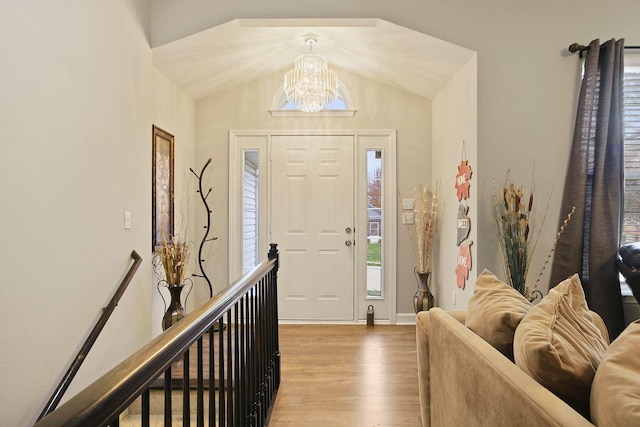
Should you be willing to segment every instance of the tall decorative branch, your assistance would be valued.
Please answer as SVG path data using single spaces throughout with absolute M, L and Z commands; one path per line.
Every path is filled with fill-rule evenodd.
M 195 277 L 204 278 L 207 282 L 210 292 L 210 298 L 213 297 L 213 289 L 212 284 L 205 271 L 203 265 L 205 261 L 202 254 L 204 245 L 207 242 L 217 240 L 217 237 L 208 238 L 211 225 L 211 211 L 207 202 L 207 198 L 211 194 L 212 188 L 209 188 L 205 196 L 203 192 L 202 184 L 202 178 L 206 169 L 212 160 L 210 157 L 203 167 L 199 175 L 190 167 L 190 171 L 195 175 L 198 180 L 198 189 L 197 191 L 200 195 L 207 213 L 207 224 L 205 227 L 205 232 L 199 247 L 198 256 L 199 267 L 202 274 L 191 274 Z
M 567 215 L 564 220 L 559 230 L 556 235 L 555 239 L 539 273 L 534 285 L 534 288 L 536 288 L 541 279 L 542 276 L 555 250 L 560 239 L 572 217 L 575 212 L 575 206 L 573 206 L 571 210 Z

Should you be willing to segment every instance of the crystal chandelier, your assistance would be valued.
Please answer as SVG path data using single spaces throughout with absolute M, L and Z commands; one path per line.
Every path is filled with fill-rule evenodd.
M 334 99 L 337 95 L 337 77 L 335 73 L 328 69 L 326 58 L 316 54 L 312 53 L 312 46 L 316 43 L 315 39 L 310 38 L 304 41 L 309 45 L 309 53 L 298 56 L 295 60 L 295 65 L 294 69 L 286 73 L 284 79 L 284 90 L 287 100 L 297 104 L 302 112 L 316 112 L 322 110 L 326 104 Z

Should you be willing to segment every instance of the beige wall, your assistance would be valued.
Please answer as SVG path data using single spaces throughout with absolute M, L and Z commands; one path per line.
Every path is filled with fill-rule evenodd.
M 3 58 L 0 68 L 0 140 L 3 148 L 0 158 L 0 229 L 3 243 L 0 248 L 3 270 L 0 286 L 2 336 L 0 348 L 0 376 L 4 391 L 0 395 L 0 425 L 31 426 L 130 266 L 130 252 L 135 249 L 144 260 L 66 395 L 74 394 L 148 341 L 152 333 L 152 314 L 163 308 L 154 301 L 151 267 L 151 130 L 153 122 L 176 135 L 176 166 L 179 170 L 193 162 L 193 140 L 194 102 L 153 71 L 148 36 L 148 1 L 119 0 L 98 2 L 70 1 L 62 2 L 35 1 L 6 4 L 0 17 L 0 48 Z M 132 213 L 132 229 L 123 229 L 124 211 Z M 184 181 L 178 172 L 176 179 L 179 195 Z
M 412 187 L 419 183 L 431 185 L 431 101 L 359 77 L 336 68 L 338 75 L 350 92 L 357 112 L 353 118 L 272 118 L 268 111 L 271 106 L 274 96 L 282 82 L 284 71 L 248 83 L 196 102 L 196 164 L 203 164 L 211 156 L 213 161 L 206 188 L 213 187 L 213 230 L 218 240 L 208 245 L 207 260 L 207 270 L 219 291 L 230 282 L 228 268 L 228 131 L 254 129 L 397 129 L 398 190 L 406 197 L 412 196 Z M 405 226 L 398 225 L 397 311 L 401 313 L 412 312 L 412 296 L 416 286 L 413 274 L 413 261 L 411 241 Z M 196 208 L 196 230 L 206 220 Z
M 437 305 L 447 310 L 464 309 L 473 292 L 473 287 L 478 271 L 477 262 L 478 232 L 477 225 L 479 200 L 477 186 L 483 171 L 478 172 L 477 133 L 477 58 L 473 57 L 437 95 L 433 101 L 433 151 L 431 159 L 434 179 L 442 179 L 438 223 L 438 231 L 435 242 L 434 273 L 433 282 L 435 289 Z M 468 207 L 468 213 L 471 223 L 471 230 L 466 242 L 474 242 L 470 245 L 472 267 L 464 289 L 457 288 L 455 271 L 459 249 L 457 245 L 457 222 L 458 206 L 461 204 Z M 473 171 L 470 182 L 470 198 L 458 202 L 455 180 L 458 165 L 464 158 Z

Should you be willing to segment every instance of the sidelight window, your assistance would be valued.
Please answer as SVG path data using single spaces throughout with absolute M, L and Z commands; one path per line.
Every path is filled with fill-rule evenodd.
M 382 198 L 383 192 L 382 150 L 367 150 L 367 252 L 366 298 L 378 298 L 383 297 L 383 264 L 382 260 L 383 252 L 383 241 L 384 231 L 382 226 L 383 222 L 383 202 Z
M 259 151 L 247 150 L 244 154 L 243 179 L 243 222 L 242 226 L 243 234 L 243 271 L 246 273 L 258 264 L 260 259 L 258 254 L 259 230 Z

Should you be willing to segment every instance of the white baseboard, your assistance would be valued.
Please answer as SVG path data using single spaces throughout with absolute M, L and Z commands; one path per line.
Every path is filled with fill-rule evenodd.
M 397 313 L 396 316 L 396 324 L 399 325 L 415 325 L 416 321 L 416 314 L 411 312 L 412 313 Z
M 310 320 L 302 320 L 280 319 L 278 324 L 314 324 L 343 325 L 366 324 L 366 320 L 362 319 L 354 321 L 332 321 Z M 396 325 L 415 325 L 415 313 L 398 313 L 396 316 Z M 388 319 L 375 319 L 375 324 L 386 325 L 392 324 Z

